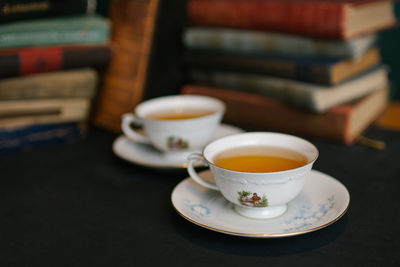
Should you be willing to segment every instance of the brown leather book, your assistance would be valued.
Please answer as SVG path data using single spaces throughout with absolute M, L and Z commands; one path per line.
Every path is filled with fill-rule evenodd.
M 211 87 L 192 85 L 187 85 L 182 88 L 181 93 L 186 94 L 194 94 L 205 95 L 217 98 L 225 102 L 226 106 L 225 122 L 248 129 L 274 131 L 283 132 L 296 135 L 338 141 L 349 145 L 355 142 L 362 133 L 383 111 L 387 104 L 388 98 L 388 88 L 383 88 L 373 92 L 366 96 L 353 102 L 339 105 L 333 107 L 326 112 L 321 114 L 316 114 L 300 108 L 289 105 L 268 97 L 250 93 Z
M 159 0 L 150 0 L 146 1 L 136 0 L 115 0 L 111 2 L 110 11 L 110 18 L 112 25 L 112 35 L 111 40 L 115 48 L 115 53 L 109 67 L 104 77 L 103 85 L 99 93 L 93 118 L 93 123 L 98 126 L 117 132 L 121 131 L 120 125 L 121 121 L 121 116 L 125 113 L 132 112 L 134 108 L 142 99 L 146 84 L 147 74 L 154 31 L 157 12 L 159 4 Z

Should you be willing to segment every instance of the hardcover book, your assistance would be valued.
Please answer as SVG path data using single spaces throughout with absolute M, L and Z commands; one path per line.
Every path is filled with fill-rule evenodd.
M 30 47 L 14 49 L 0 49 L 0 77 L 6 77 L 21 76 L 29 74 L 71 69 L 77 69 L 87 67 L 93 68 L 99 70 L 105 69 L 108 65 L 112 57 L 112 49 L 110 44 L 73 44 L 75 45 L 53 46 L 46 46 Z
M 96 92 L 99 80 L 98 74 L 95 70 L 88 68 L 84 69 L 78 69 L 44 73 L 4 79 L 0 80 L 0 101 L 23 100 L 43 99 L 50 98 L 93 98 Z
M 210 27 L 226 27 L 252 29 L 267 31 L 276 31 L 323 38 L 342 39 L 349 39 L 355 36 L 387 28 L 394 25 L 396 21 L 393 8 L 393 1 L 377 0 L 300 0 L 296 1 L 290 0 L 233 0 L 189 0 L 187 11 L 189 21 L 195 25 Z
M 376 123 L 377 126 L 387 129 L 393 130 L 400 131 L 400 101 L 396 100 L 391 100 L 386 109 L 384 113 L 380 117 Z
M 201 51 L 189 51 L 184 54 L 185 69 L 194 69 L 223 71 L 229 71 L 268 75 L 306 82 L 327 85 L 334 85 L 349 79 L 356 75 L 366 71 L 381 63 L 381 58 L 378 48 L 374 48 L 366 52 L 360 59 L 333 59 L 313 57 L 283 56 L 268 54 L 257 56 L 244 55 L 232 53 L 224 53 Z
M 99 93 L 93 118 L 93 123 L 98 126 L 117 132 L 121 132 L 121 118 L 124 113 L 132 112 L 135 106 L 142 101 L 143 96 L 146 85 L 148 68 L 149 64 L 157 14 L 159 5 L 159 0 L 140 1 L 122 0 L 115 0 L 111 2 L 110 11 L 110 19 L 113 25 L 113 30 L 112 41 L 118 48 L 110 65 L 104 76 L 104 83 Z
M 85 43 L 107 43 L 109 40 L 110 24 L 107 18 L 95 15 L 79 15 L 75 16 L 59 17 L 55 18 L 39 19 L 25 21 L 21 21 L 10 23 L 0 25 L 0 48 L 10 48 L 36 46 L 46 46 Z
M 190 72 L 191 81 L 197 84 L 200 84 L 256 93 L 261 95 L 266 96 L 300 107 L 307 109 L 316 113 L 322 113 L 335 106 L 341 104 L 351 101 L 388 86 L 387 71 L 385 67 L 380 66 L 338 85 L 330 86 L 319 85 L 262 75 L 238 73 L 239 72 L 216 72 L 194 71 Z
M 22 150 L 27 150 L 40 147 L 51 144 L 59 144 L 73 142 L 83 137 L 85 133 L 86 129 L 85 123 L 80 123 L 73 122 L 69 123 L 62 123 L 42 124 L 26 126 L 9 129 L 0 129 L 0 154 L 4 154 Z
M 185 30 L 183 40 L 185 47 L 191 50 L 199 50 L 225 52 L 260 55 L 264 53 L 285 55 L 306 56 L 337 58 L 359 58 L 377 42 L 377 34 L 372 34 L 364 35 L 347 41 L 341 40 L 335 40 L 319 39 L 302 36 L 273 32 L 248 30 L 219 28 L 212 28 L 190 27 Z
M 96 10 L 97 0 L 65 0 L 61 1 L 57 0 L 2 0 L 0 3 L 0 23 L 10 22 L 20 20 L 26 20 L 49 17 L 57 17 L 76 14 L 94 14 Z
M 82 99 L 78 98 L 76 99 L 54 99 L 26 100 L 4 101 L 0 101 L 0 130 L 12 129 L 13 128 L 39 124 L 69 122 L 82 122 L 88 119 L 89 112 L 91 103 L 90 99 Z
M 261 95 L 224 89 L 213 87 L 190 85 L 185 85 L 180 92 L 183 94 L 196 94 L 209 96 L 217 98 L 223 101 L 226 105 L 226 112 L 224 118 L 225 122 L 244 128 L 256 130 L 277 131 L 291 134 L 337 141 L 348 145 L 353 144 L 363 131 L 374 122 L 386 107 L 388 99 L 388 89 L 384 88 L 375 91 L 354 102 L 343 104 L 333 107 L 322 114 L 317 114 L 301 109 L 292 106 Z

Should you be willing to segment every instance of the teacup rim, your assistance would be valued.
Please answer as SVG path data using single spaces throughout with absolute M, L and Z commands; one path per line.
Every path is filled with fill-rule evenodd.
M 207 162 L 207 164 L 211 165 L 216 168 L 219 169 L 231 172 L 231 173 L 249 175 L 255 176 L 260 175 L 270 175 L 285 174 L 294 172 L 306 167 L 314 164 L 314 162 L 318 159 L 319 155 L 319 150 L 314 144 L 307 140 L 301 137 L 289 134 L 279 132 L 265 131 L 255 131 L 251 132 L 238 133 L 220 138 L 213 141 L 208 144 L 202 149 L 201 154 L 202 158 Z M 205 155 L 205 150 L 211 145 L 223 139 L 231 138 L 237 136 L 242 135 L 246 135 L 249 134 L 273 134 L 296 138 L 306 142 L 315 150 L 315 154 L 314 158 L 309 161 L 305 164 L 299 167 L 282 171 L 266 172 L 247 172 L 237 171 L 225 168 L 218 166 L 209 160 Z
M 151 118 L 145 116 L 147 115 L 139 114 L 139 109 L 147 105 L 151 104 L 151 102 L 159 101 L 167 99 L 173 99 L 182 98 L 191 99 L 189 98 L 196 99 L 194 98 L 208 100 L 218 104 L 219 107 L 211 113 L 200 117 L 183 119 L 179 119 L 170 121 L 168 120 L 169 123 L 174 122 L 178 123 L 185 121 L 185 122 L 190 121 L 200 120 L 206 118 L 207 118 L 221 114 L 224 114 L 226 110 L 226 104 L 221 100 L 217 98 L 209 96 L 196 94 L 185 95 L 177 94 L 172 95 L 161 96 L 145 100 L 137 105 L 134 110 L 133 113 L 141 119 L 145 119 L 149 121 L 160 122 L 165 122 L 166 120 Z

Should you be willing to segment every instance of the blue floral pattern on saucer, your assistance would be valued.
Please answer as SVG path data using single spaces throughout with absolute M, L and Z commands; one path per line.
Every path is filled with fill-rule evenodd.
M 190 200 L 185 199 L 184 202 L 186 206 L 190 211 L 194 215 L 197 217 L 202 217 L 207 216 L 211 214 L 211 209 L 208 207 L 202 204 L 192 204 Z
M 320 221 L 326 216 L 329 211 L 334 208 L 335 204 L 334 199 L 333 195 L 327 199 L 327 203 L 317 205 L 317 209 L 311 212 L 311 207 L 308 205 L 303 205 L 300 209 L 298 215 L 284 222 L 290 227 L 283 230 L 286 233 L 296 231 L 300 231 L 308 228 Z

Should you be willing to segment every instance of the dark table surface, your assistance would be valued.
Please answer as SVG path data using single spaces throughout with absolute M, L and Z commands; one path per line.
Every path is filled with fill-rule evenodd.
M 202 228 L 180 217 L 173 208 L 170 199 L 173 188 L 188 175 L 184 170 L 166 171 L 147 168 L 124 161 L 113 154 L 112 143 L 118 135 L 99 129 L 91 128 L 87 137 L 73 144 L 49 146 L 27 152 L 15 153 L 0 157 L 0 266 L 137 266 L 142 263 L 146 266 L 270 266 L 285 266 L 291 264 L 295 266 L 399 266 L 400 262 L 400 156 L 400 133 L 379 129 L 370 129 L 367 136 L 385 141 L 388 147 L 381 151 L 358 145 L 347 147 L 336 143 L 310 139 L 320 150 L 320 157 L 313 167 L 338 179 L 348 188 L 351 196 L 350 208 L 344 217 L 326 228 L 310 233 L 293 237 L 273 239 L 254 239 L 227 235 Z

